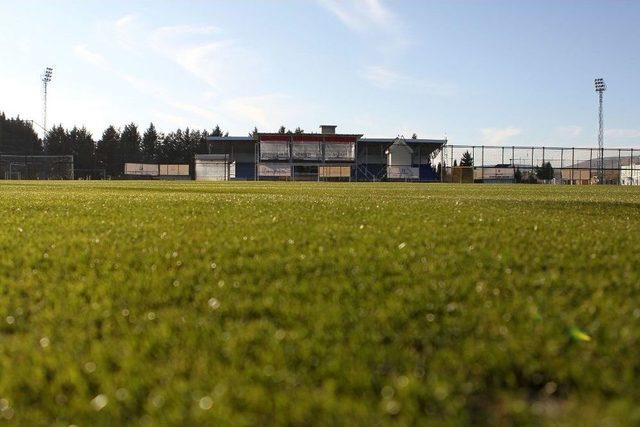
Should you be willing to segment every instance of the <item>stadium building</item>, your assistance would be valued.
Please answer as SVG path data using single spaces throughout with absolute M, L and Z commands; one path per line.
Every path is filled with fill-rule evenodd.
M 440 178 L 432 161 L 441 151 L 447 140 L 390 138 L 363 138 L 363 134 L 338 134 L 334 125 L 322 125 L 320 133 L 258 133 L 252 136 L 209 137 L 209 154 L 200 154 L 195 156 L 195 176 L 197 180 L 337 180 L 370 181 L 391 180 L 414 181 L 439 181 Z

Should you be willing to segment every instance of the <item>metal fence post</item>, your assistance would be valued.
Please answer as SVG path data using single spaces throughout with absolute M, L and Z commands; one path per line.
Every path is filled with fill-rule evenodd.
M 483 184 L 484 182 L 484 166 L 485 168 L 484 156 L 485 148 L 483 144 L 482 148 L 481 161 L 482 170 L 481 168 L 481 177 Z
M 590 149 L 590 153 L 589 170 L 589 181 L 591 181 L 592 171 L 592 159 L 593 149 Z
M 561 174 L 560 175 L 560 183 L 562 186 L 563 182 L 563 176 L 562 176 L 564 168 L 563 165 L 563 160 L 564 154 L 563 156 L 564 148 L 561 148 L 561 152 L 560 167 Z

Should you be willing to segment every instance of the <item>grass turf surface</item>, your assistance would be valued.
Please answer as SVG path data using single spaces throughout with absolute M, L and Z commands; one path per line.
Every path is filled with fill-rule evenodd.
M 129 182 L 2 182 L 0 192 L 0 416 L 22 425 L 182 424 L 249 425 L 383 425 L 546 424 L 565 425 L 638 424 L 640 360 L 640 191 L 626 187 L 506 186 L 383 184 Z

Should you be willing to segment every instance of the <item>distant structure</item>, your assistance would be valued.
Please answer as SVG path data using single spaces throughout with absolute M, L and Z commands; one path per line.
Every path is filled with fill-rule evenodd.
M 47 128 L 47 95 L 48 83 L 51 83 L 53 69 L 47 66 L 41 78 L 43 85 L 43 128 L 46 136 Z
M 363 138 L 363 134 L 337 133 L 335 125 L 321 125 L 319 133 L 300 132 L 272 133 L 258 132 L 249 136 L 208 137 L 210 154 L 197 154 L 194 160 L 196 180 L 278 180 L 311 181 L 440 181 L 435 162 L 447 141 L 443 139 L 404 138 L 400 136 L 393 138 Z
M 595 90 L 598 94 L 599 98 L 599 122 L 598 145 L 598 178 L 600 183 L 604 183 L 604 137 L 603 114 L 603 94 L 607 88 L 605 83 L 602 78 L 596 78 L 594 82 L 595 84 Z

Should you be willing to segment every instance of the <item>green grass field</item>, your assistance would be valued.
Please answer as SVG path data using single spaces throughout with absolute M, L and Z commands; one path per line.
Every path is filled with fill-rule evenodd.
M 414 425 L 521 424 L 580 425 L 637 425 L 640 421 L 640 189 L 627 187 L 509 186 L 386 184 L 131 182 L 0 182 L 0 417 L 18 425 Z

